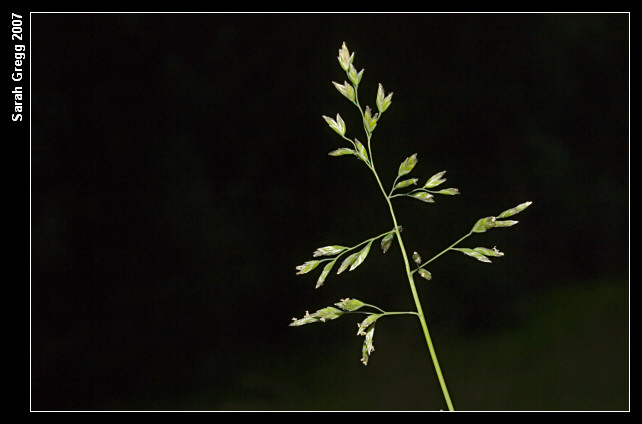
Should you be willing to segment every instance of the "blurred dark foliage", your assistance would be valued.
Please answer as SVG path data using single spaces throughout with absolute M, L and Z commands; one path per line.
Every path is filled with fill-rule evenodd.
M 442 325 L 460 334 L 482 333 L 520 321 L 516 301 L 558 286 L 590 279 L 628 277 L 629 147 L 629 20 L 624 14 L 37 14 L 32 15 L 32 270 L 32 408 L 37 409 L 103 409 L 116 405 L 155 410 L 206 391 L 223 396 L 249 360 L 267 367 L 296 341 L 332 339 L 331 331 L 318 330 L 293 338 L 289 318 L 353 295 L 392 308 L 412 308 L 397 247 L 383 256 L 375 249 L 358 272 L 329 277 L 323 289 L 313 290 L 316 276 L 295 276 L 295 266 L 309 259 L 315 248 L 329 244 L 352 245 L 392 227 L 384 201 L 367 169 L 352 158 L 331 158 L 326 155 L 342 143 L 320 117 L 342 113 L 351 137 L 363 137 L 356 112 L 330 84 L 345 78 L 335 58 L 343 40 L 354 53 L 356 67 L 365 69 L 360 93 L 363 103 L 373 105 L 378 82 L 395 94 L 373 137 L 374 160 L 385 184 L 390 184 L 402 159 L 416 152 L 420 161 L 412 175 L 424 179 L 445 168 L 448 187 L 458 187 L 463 195 L 439 198 L 434 206 L 399 198 L 397 208 L 407 247 L 429 258 L 467 232 L 475 221 L 532 199 L 534 205 L 518 217 L 520 225 L 475 236 L 468 247 L 497 245 L 506 255 L 489 266 L 451 253 L 433 264 L 433 282 L 420 288 L 431 313 L 444 319 Z

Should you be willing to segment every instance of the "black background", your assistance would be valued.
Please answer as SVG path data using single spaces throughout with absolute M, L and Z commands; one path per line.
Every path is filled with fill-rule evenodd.
M 291 318 L 353 296 L 391 311 L 413 309 L 398 246 L 383 255 L 375 248 L 358 271 L 330 276 L 322 288 L 314 290 L 318 271 L 295 277 L 295 266 L 311 259 L 314 249 L 331 244 L 353 245 L 393 227 L 389 213 L 371 172 L 352 157 L 329 158 L 327 152 L 346 145 L 320 117 L 342 114 L 350 136 L 365 140 L 357 112 L 330 84 L 346 80 L 335 57 L 343 41 L 355 55 L 355 67 L 365 70 L 359 92 L 362 104 L 373 107 L 378 82 L 394 93 L 392 105 L 379 122 L 372 141 L 374 160 L 385 187 L 390 185 L 402 160 L 415 152 L 420 160 L 412 175 L 422 180 L 442 170 L 461 196 L 440 196 L 434 205 L 403 198 L 394 201 L 407 249 L 431 258 L 468 231 L 475 221 L 529 200 L 535 203 L 518 217 L 519 225 L 474 236 L 465 246 L 497 247 L 507 255 L 488 265 L 451 252 L 433 263 L 433 281 L 417 283 L 455 408 L 479 410 L 628 410 L 629 108 L 629 14 L 189 14 L 35 13 L 31 15 L 31 409 L 37 410 L 427 410 L 445 408 L 418 322 L 412 318 L 390 317 L 378 324 L 374 352 L 366 368 L 359 363 L 361 344 L 353 317 L 297 328 L 288 327 Z

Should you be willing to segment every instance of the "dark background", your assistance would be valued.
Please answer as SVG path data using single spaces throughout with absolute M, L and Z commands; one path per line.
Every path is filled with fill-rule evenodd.
M 474 236 L 463 245 L 497 247 L 507 255 L 487 265 L 460 254 L 447 253 L 430 267 L 434 280 L 417 284 L 455 408 L 466 410 L 625 410 L 629 408 L 629 143 L 629 14 L 36 14 L 31 15 L 32 124 L 31 145 L 31 409 L 36 410 L 433 410 L 445 407 L 418 323 L 410 317 L 389 317 L 379 323 L 369 366 L 360 363 L 362 337 L 356 337 L 356 316 L 297 328 L 288 327 L 291 318 L 353 296 L 388 310 L 411 310 L 413 306 L 397 244 L 385 256 L 375 247 L 358 271 L 328 277 L 322 289 L 313 289 L 320 269 L 298 277 L 294 267 L 310 259 L 315 248 L 331 244 L 353 245 L 393 227 L 385 202 L 368 169 L 352 157 L 329 158 L 327 152 L 346 145 L 320 117 L 343 115 L 350 137 L 364 138 L 356 110 L 330 84 L 346 79 L 335 58 L 343 41 L 355 55 L 355 67 L 366 70 L 360 88 L 361 103 L 373 106 L 378 82 L 395 95 L 373 135 L 373 155 L 385 187 L 391 184 L 401 160 L 416 152 L 420 160 L 412 175 L 423 180 L 445 168 L 448 187 L 458 187 L 461 196 L 440 196 L 434 205 L 403 198 L 394 201 L 407 249 L 429 258 L 469 231 L 475 221 L 531 199 L 533 205 L 517 217 L 519 225 Z

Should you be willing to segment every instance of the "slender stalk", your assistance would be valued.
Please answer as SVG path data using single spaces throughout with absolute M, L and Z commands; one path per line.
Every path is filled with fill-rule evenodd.
M 386 312 L 383 314 L 388 315 L 417 315 L 417 312 L 411 311 L 394 311 L 392 312 Z
M 394 315 L 418 315 L 417 312 L 413 311 L 397 311 L 387 312 L 373 305 L 370 305 L 366 304 L 363 306 L 369 306 L 374 308 L 378 310 L 379 311 L 381 315 L 387 315 L 385 316 Z M 349 311 L 344 313 L 349 314 L 361 314 L 370 315 L 374 313 L 370 311 L 369 311 Z
M 447 248 L 442 251 L 427 261 L 423 263 L 410 273 L 412 273 L 413 274 L 439 257 L 445 253 L 453 248 L 465 239 L 473 234 L 472 230 L 471 232 L 462 237 Z
M 405 247 L 402 239 L 394 210 L 389 196 L 386 192 L 377 173 L 374 165 L 374 161 L 370 147 L 371 134 L 366 130 L 368 141 L 368 146 L 370 157 L 370 167 L 385 198 L 388 205 L 394 226 L 394 230 L 398 240 L 403 259 L 408 280 L 417 311 L 417 315 L 419 319 L 431 357 L 444 397 L 448 407 L 449 411 L 455 411 L 438 361 L 436 352 L 434 348 L 425 317 L 413 277 Z

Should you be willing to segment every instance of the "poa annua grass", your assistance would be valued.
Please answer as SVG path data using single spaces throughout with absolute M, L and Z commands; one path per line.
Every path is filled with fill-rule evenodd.
M 335 118 L 323 116 L 328 126 L 339 135 L 347 145 L 330 152 L 330 156 L 354 156 L 371 171 L 387 205 L 392 221 L 392 228 L 378 234 L 352 246 L 334 245 L 321 247 L 313 252 L 313 258 L 296 267 L 297 274 L 306 274 L 318 268 L 322 269 L 316 281 L 316 288 L 322 287 L 331 272 L 336 270 L 336 274 L 355 270 L 366 260 L 375 242 L 385 254 L 396 240 L 400 248 L 406 275 L 416 311 L 389 311 L 355 298 L 347 298 L 311 313 L 307 311 L 302 318 L 293 318 L 290 326 L 299 326 L 311 323 L 334 320 L 346 314 L 362 314 L 366 316 L 358 326 L 357 335 L 364 337 L 361 361 L 366 366 L 374 349 L 374 337 L 376 324 L 384 317 L 394 315 L 411 315 L 419 319 L 434 368 L 448 409 L 453 412 L 454 408 L 429 331 L 416 285 L 415 275 L 429 281 L 433 277 L 427 266 L 448 251 L 459 252 L 485 263 L 491 263 L 491 259 L 505 255 L 495 247 L 460 247 L 461 243 L 469 237 L 496 228 L 515 226 L 518 221 L 507 219 L 525 210 L 532 202 L 524 202 L 495 216 L 482 217 L 474 224 L 469 232 L 432 258 L 424 261 L 416 251 L 408 255 L 401 235 L 403 228 L 398 222 L 392 200 L 398 197 L 409 197 L 428 204 L 434 203 L 437 196 L 460 195 L 457 188 L 439 188 L 446 180 L 444 171 L 439 172 L 427 179 L 423 185 L 417 186 L 420 179 L 408 176 L 418 162 L 417 154 L 410 155 L 399 165 L 397 176 L 388 189 L 384 187 L 375 167 L 371 143 L 373 134 L 383 114 L 391 105 L 393 92 L 387 94 L 380 83 L 376 95 L 376 113 L 368 106 L 362 107 L 359 98 L 359 86 L 364 70 L 357 71 L 354 65 L 354 56 L 344 42 L 339 51 L 338 60 L 348 79 L 341 84 L 333 82 L 334 87 L 357 108 L 362 118 L 365 142 L 346 136 L 347 130 L 345 122 L 338 113 Z

